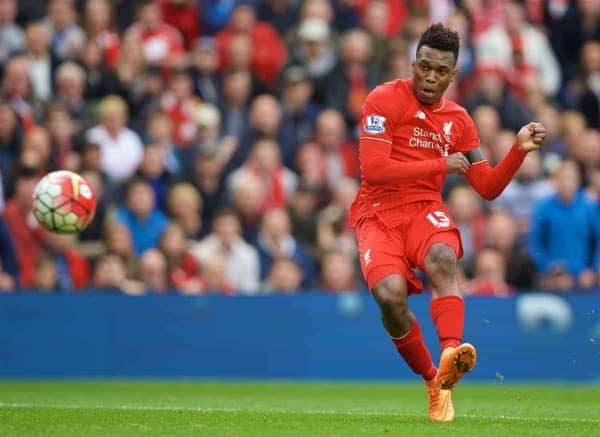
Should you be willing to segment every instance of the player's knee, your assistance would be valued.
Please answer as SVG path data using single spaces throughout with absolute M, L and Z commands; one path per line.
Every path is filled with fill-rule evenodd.
M 393 309 L 396 311 L 404 309 L 408 310 L 407 301 L 408 295 L 406 281 L 399 275 L 390 275 L 379 282 L 373 289 L 373 293 L 375 298 L 382 310 L 389 310 Z
M 455 252 L 450 246 L 442 243 L 437 243 L 432 245 L 428 252 L 425 261 L 425 266 L 426 272 L 430 275 L 437 275 L 441 274 L 448 275 L 453 275 L 455 274 L 457 259 Z

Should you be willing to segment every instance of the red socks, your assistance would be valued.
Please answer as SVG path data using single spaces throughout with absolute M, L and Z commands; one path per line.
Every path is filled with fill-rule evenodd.
M 414 372 L 422 376 L 426 380 L 431 380 L 436 376 L 437 370 L 434 366 L 429 351 L 424 343 L 421 330 L 417 321 L 415 320 L 408 332 L 401 338 L 391 338 L 399 353 Z
M 448 347 L 455 347 L 459 346 L 462 340 L 464 321 L 464 303 L 463 298 L 453 295 L 433 299 L 430 303 L 430 310 L 432 319 L 436 327 L 441 347 L 442 350 Z

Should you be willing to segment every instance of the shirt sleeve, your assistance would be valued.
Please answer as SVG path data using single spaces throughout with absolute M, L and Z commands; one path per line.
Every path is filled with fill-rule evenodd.
M 391 144 L 393 140 L 393 133 L 396 122 L 397 116 L 387 103 L 392 97 L 388 90 L 380 86 L 368 95 L 362 109 L 362 114 L 360 124 L 360 139 L 371 139 Z

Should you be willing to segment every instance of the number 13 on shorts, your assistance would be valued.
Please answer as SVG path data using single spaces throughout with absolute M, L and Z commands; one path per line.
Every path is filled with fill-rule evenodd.
M 429 213 L 426 217 L 429 222 L 436 228 L 446 228 L 450 227 L 451 223 L 449 218 L 444 211 L 434 211 Z

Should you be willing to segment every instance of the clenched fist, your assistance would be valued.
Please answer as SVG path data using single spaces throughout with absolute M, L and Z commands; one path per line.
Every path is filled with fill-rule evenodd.
M 464 153 L 456 152 L 445 157 L 446 169 L 446 173 L 449 174 L 455 173 L 456 174 L 464 174 L 469 170 L 470 164 Z
M 546 129 L 541 123 L 537 122 L 531 122 L 520 129 L 517 135 L 517 146 L 524 152 L 528 152 L 539 149 L 540 146 L 544 139 L 546 135 Z

